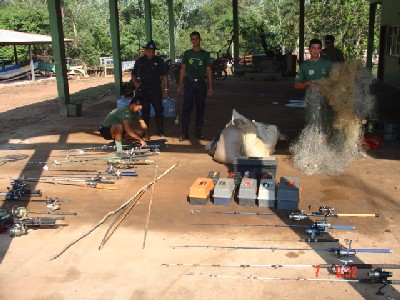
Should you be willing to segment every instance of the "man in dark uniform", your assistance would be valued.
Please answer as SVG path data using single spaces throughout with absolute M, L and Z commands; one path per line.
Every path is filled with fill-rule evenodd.
M 151 108 L 150 103 L 153 107 L 155 112 L 155 121 L 157 129 L 157 134 L 160 136 L 164 136 L 163 112 L 162 99 L 168 96 L 168 80 L 167 73 L 164 61 L 161 57 L 155 56 L 156 44 L 151 39 L 144 48 L 145 51 L 143 56 L 136 60 L 132 71 L 131 80 L 138 92 L 141 93 L 144 99 L 142 113 L 143 120 L 149 128 L 150 120 L 150 110 Z M 163 83 L 163 89 L 162 91 L 161 82 Z M 149 138 L 147 131 L 146 138 Z
M 335 42 L 335 38 L 331 35 L 326 35 L 324 41 L 325 47 L 322 51 L 321 53 L 321 57 L 330 61 L 333 63 L 343 63 L 344 61 L 344 57 L 342 51 L 335 47 L 334 42 Z

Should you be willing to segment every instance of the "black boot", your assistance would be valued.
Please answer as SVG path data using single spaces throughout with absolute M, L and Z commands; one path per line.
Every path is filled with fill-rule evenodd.
M 188 128 L 184 127 L 182 127 L 182 131 L 181 135 L 179 139 L 179 141 L 183 141 L 187 139 L 189 139 Z
M 196 127 L 195 131 L 195 135 L 196 139 L 201 140 L 205 139 L 204 138 L 204 136 L 202 134 L 202 128 L 200 127 Z
M 157 131 L 158 136 L 163 137 L 165 137 L 165 133 L 163 128 L 159 128 Z

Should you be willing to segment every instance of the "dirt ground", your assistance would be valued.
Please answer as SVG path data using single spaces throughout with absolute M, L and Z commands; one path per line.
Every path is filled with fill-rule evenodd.
M 399 285 L 389 285 L 383 289 L 384 296 L 375 295 L 381 285 L 346 281 L 323 267 L 318 271 L 313 265 L 342 263 L 327 248 L 346 246 L 345 239 L 351 239 L 355 249 L 374 248 L 393 250 L 391 254 L 358 252 L 351 260 L 356 263 L 377 264 L 400 264 L 399 177 L 400 140 L 384 141 L 383 146 L 368 157 L 359 158 L 339 176 L 304 175 L 292 166 L 288 147 L 304 126 L 303 108 L 286 107 L 290 100 L 301 100 L 302 94 L 293 90 L 293 77 L 272 81 L 254 80 L 229 76 L 226 81 L 215 81 L 215 94 L 207 100 L 205 140 L 200 142 L 191 137 L 188 141 L 178 142 L 180 127 L 171 119 L 165 119 L 165 128 L 168 142 L 157 156 L 149 157 L 153 162 L 146 165 L 137 164 L 134 169 L 139 175 L 116 180 L 114 185 L 118 190 L 94 189 L 75 185 L 31 183 L 30 188 L 41 190 L 43 197 L 27 197 L 12 201 L 1 201 L 3 209 L 28 206 L 31 217 L 50 216 L 31 213 L 45 211 L 44 197 L 71 200 L 61 204 L 61 211 L 78 213 L 56 223 L 66 225 L 51 229 L 29 230 L 27 235 L 11 238 L 5 233 L 0 234 L 0 299 L 282 299 L 400 299 Z M 331 225 L 355 225 L 355 230 L 332 230 L 322 237 L 339 239 L 339 243 L 305 243 L 298 240 L 305 238 L 304 228 L 287 227 L 195 225 L 210 224 L 248 225 L 252 224 L 311 225 L 311 220 L 295 223 L 280 211 L 254 206 L 240 206 L 233 202 L 228 206 L 218 206 L 209 202 L 206 206 L 192 206 L 187 201 L 190 185 L 199 177 L 206 177 L 210 171 L 219 171 L 224 178 L 233 167 L 214 162 L 203 148 L 231 118 L 232 108 L 250 119 L 276 125 L 289 140 L 278 142 L 274 156 L 279 161 L 275 177 L 296 176 L 300 178 L 301 196 L 299 208 L 310 214 L 321 205 L 335 207 L 335 213 L 377 213 L 380 218 L 329 218 Z M 55 81 L 51 79 L 34 83 L 0 84 L 0 157 L 17 154 L 28 154 L 28 158 L 0 165 L 2 192 L 6 191 L 11 179 L 22 175 L 36 178 L 49 175 L 84 174 L 84 170 L 105 170 L 107 166 L 105 159 L 83 163 L 64 162 L 60 165 L 52 164 L 56 160 L 89 158 L 110 157 L 111 153 L 86 152 L 82 155 L 64 150 L 106 145 L 96 129 L 109 111 L 115 107 L 117 98 L 111 91 L 83 103 L 82 117 L 68 118 L 59 116 Z M 383 122 L 399 123 L 399 89 L 376 84 L 373 89 L 378 97 L 377 128 L 383 136 Z M 70 93 L 111 82 L 114 78 L 93 78 L 70 81 Z M 114 212 L 160 175 L 165 175 L 146 191 L 123 217 Z M 101 248 L 102 242 L 118 218 L 124 219 Z M 367 270 L 359 269 L 353 279 L 365 278 Z M 400 270 L 393 269 L 392 280 L 400 279 Z M 191 213 L 191 209 L 226 213 Z M 182 98 L 172 92 L 179 110 Z M 243 247 L 247 249 L 221 249 L 220 246 Z M 47 162 L 48 170 L 42 170 L 43 165 L 33 162 Z M 251 212 L 256 214 L 230 214 L 226 212 Z M 291 265 L 272 268 L 267 265 Z M 281 249 L 248 249 L 257 247 Z

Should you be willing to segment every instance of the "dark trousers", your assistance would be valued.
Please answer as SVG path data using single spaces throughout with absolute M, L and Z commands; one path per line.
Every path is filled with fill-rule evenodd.
M 163 115 L 162 96 L 162 91 L 160 86 L 156 87 L 142 87 L 141 92 L 144 98 L 142 109 L 142 118 L 145 122 L 149 129 L 150 127 L 150 112 L 151 108 L 150 103 L 153 107 L 155 112 L 155 120 L 157 131 L 163 129 L 163 125 L 164 119 Z
M 205 110 L 205 106 L 207 89 L 205 80 L 200 80 L 196 82 L 192 81 L 186 79 L 184 85 L 184 97 L 182 111 L 182 126 L 187 129 L 189 127 L 190 123 L 191 116 L 194 106 L 196 107 L 196 115 L 195 124 L 196 128 L 203 128 Z

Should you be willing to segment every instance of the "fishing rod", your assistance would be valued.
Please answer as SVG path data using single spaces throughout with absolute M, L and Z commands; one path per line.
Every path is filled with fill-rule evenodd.
M 109 161 L 107 162 L 126 160 L 130 161 L 134 161 L 140 159 L 144 157 L 159 155 L 158 151 L 153 153 L 131 156 L 123 157 L 125 156 L 101 157 L 97 158 L 77 159 L 55 160 L 51 162 L 54 166 L 61 165 L 64 163 L 83 163 L 97 161 Z M 48 161 L 31 161 L 27 163 L 29 164 L 38 165 L 46 165 L 50 163 Z
M 250 279 L 266 281 L 268 280 L 275 281 L 307 281 L 328 282 L 351 283 L 379 284 L 383 284 L 382 285 L 375 294 L 380 295 L 384 295 L 382 289 L 388 285 L 396 285 L 400 284 L 400 280 L 391 280 L 387 278 L 394 276 L 392 272 L 383 271 L 381 268 L 375 268 L 367 273 L 368 278 L 364 279 L 340 279 L 318 278 L 290 277 L 269 277 L 249 275 L 227 275 L 213 274 L 209 274 L 189 272 L 184 275 L 193 276 L 202 276 L 214 278 L 227 278 L 246 279 Z
M 161 264 L 161 266 L 170 267 L 202 267 L 225 268 L 268 268 L 272 269 L 289 268 L 316 268 L 316 277 L 318 277 L 320 269 L 327 269 L 336 273 L 336 275 L 350 274 L 351 277 L 354 277 L 358 269 L 367 269 L 369 270 L 378 268 L 385 269 L 400 269 L 400 264 L 357 264 L 349 263 L 345 261 L 343 264 L 204 264 L 182 263 L 167 263 Z
M 99 180 L 97 181 L 106 180 L 114 180 L 114 178 L 110 176 L 104 176 L 100 174 L 58 174 L 56 175 L 42 175 L 41 174 L 40 179 L 46 179 L 48 178 L 52 180 L 57 180 L 62 181 L 62 179 L 75 179 L 77 178 L 91 180 Z M 22 176 L 23 177 L 19 177 L 24 180 L 25 178 L 26 180 L 33 179 L 39 179 L 37 178 L 29 178 Z
M 60 181 L 65 182 L 82 182 L 86 184 L 87 185 L 91 185 L 94 183 L 110 184 L 114 184 L 116 182 L 112 181 L 99 179 L 94 178 L 92 179 L 87 179 L 83 178 L 79 179 L 79 178 L 74 179 L 62 178 L 21 178 L 21 180 L 22 180 L 30 182 L 56 182 L 55 184 Z
M 117 156 L 127 158 L 131 157 L 135 157 L 139 155 L 143 155 L 147 154 L 150 155 L 155 155 L 155 152 L 159 153 L 159 150 L 154 148 L 155 149 L 145 148 L 129 148 L 131 149 L 126 149 L 119 151 L 115 153 Z M 90 154 L 83 152 L 85 151 L 81 151 L 76 154 L 72 154 L 68 153 L 65 157 L 67 160 L 68 158 L 78 156 L 82 158 L 90 158 L 88 157 L 82 157 L 82 155 L 88 155 L 92 156 L 100 154 L 99 153 L 99 152 L 95 153 L 90 153 Z M 108 152 L 101 152 L 102 153 L 110 153 Z
M 190 213 L 193 214 L 198 214 L 202 213 L 209 214 L 225 214 L 244 215 L 286 215 L 284 214 L 264 212 L 248 212 L 230 211 L 226 212 L 222 211 L 213 211 L 195 210 L 191 210 Z
M 201 248 L 218 249 L 241 250 L 271 250 L 272 252 L 277 251 L 326 251 L 334 254 L 339 257 L 343 257 L 354 256 L 358 253 L 392 253 L 392 249 L 353 249 L 351 246 L 352 241 L 347 239 L 349 246 L 348 248 L 341 246 L 337 248 L 300 248 L 278 247 L 268 247 L 246 246 L 230 246 L 196 245 L 185 245 L 171 246 L 172 249 L 179 248 Z
M 19 218 L 23 218 L 28 216 L 29 212 L 31 214 L 42 214 L 61 215 L 77 215 L 77 213 L 73 212 L 64 212 L 50 211 L 46 211 L 40 212 L 32 211 L 26 208 L 27 207 L 21 207 L 15 206 L 11 209 L 11 213 L 15 216 Z
M 69 203 L 72 201 L 70 200 L 65 200 L 56 198 L 52 199 L 54 198 L 45 197 L 47 198 L 41 200 L 39 199 L 34 200 L 30 200 L 30 202 L 43 202 L 47 205 L 52 205 L 58 203 Z
M 213 274 L 197 273 L 193 272 L 189 272 L 184 275 L 195 276 L 202 276 L 216 278 L 227 278 L 248 279 L 263 280 L 267 280 L 298 281 L 311 281 L 332 282 L 340 282 L 344 283 L 355 282 L 359 282 L 359 279 L 331 279 L 315 278 L 293 277 L 267 277 L 263 276 L 245 275 L 229 275 Z
M 303 209 L 301 212 L 296 212 L 289 214 L 289 218 L 296 221 L 309 219 L 307 218 L 310 217 L 322 217 L 325 219 L 329 217 L 337 217 L 335 218 L 342 217 L 379 217 L 379 214 L 363 214 L 359 213 L 353 214 L 355 213 L 345 214 L 332 214 L 332 211 L 336 210 L 332 207 L 324 206 L 320 206 L 319 211 L 320 212 L 314 212 L 310 214 L 305 214 Z
M 115 187 L 110 186 L 102 184 L 100 184 L 96 181 L 94 181 L 86 180 L 84 184 L 78 184 L 70 183 L 55 181 L 40 181 L 40 183 L 43 183 L 57 185 L 75 186 L 82 187 L 86 187 L 99 189 L 116 190 L 118 189 Z
M 11 188 L 7 187 L 8 192 L 0 192 L 0 196 L 1 195 L 5 196 L 5 200 L 17 200 L 22 196 L 42 196 L 42 194 L 40 190 L 34 190 L 30 189 L 30 185 L 26 183 L 21 180 L 12 180 L 11 183 Z
M 149 150 L 157 148 L 166 143 L 168 141 L 165 139 L 161 139 L 157 140 L 151 140 L 145 141 L 149 144 L 146 146 L 142 147 L 140 143 L 136 142 L 134 142 L 131 144 L 124 144 L 122 145 L 123 149 L 129 149 L 133 148 L 136 149 L 140 147 L 140 149 L 149 149 Z M 98 151 L 98 150 L 102 151 L 110 149 L 114 150 L 117 147 L 114 145 L 104 145 L 100 146 L 88 147 L 83 148 L 79 148 L 64 150 L 59 150 L 62 152 L 77 152 L 78 154 L 83 153 L 87 151 Z
M 310 234 L 312 238 L 323 233 L 328 233 L 328 229 L 349 230 L 354 230 L 355 228 L 354 226 L 342 225 L 332 225 L 328 223 L 324 220 L 318 220 L 311 225 L 285 224 L 228 224 L 220 223 L 221 224 L 213 223 L 209 224 L 205 223 L 193 224 L 190 225 L 205 226 L 226 226 L 249 227 L 289 227 L 306 228 L 305 233 Z

